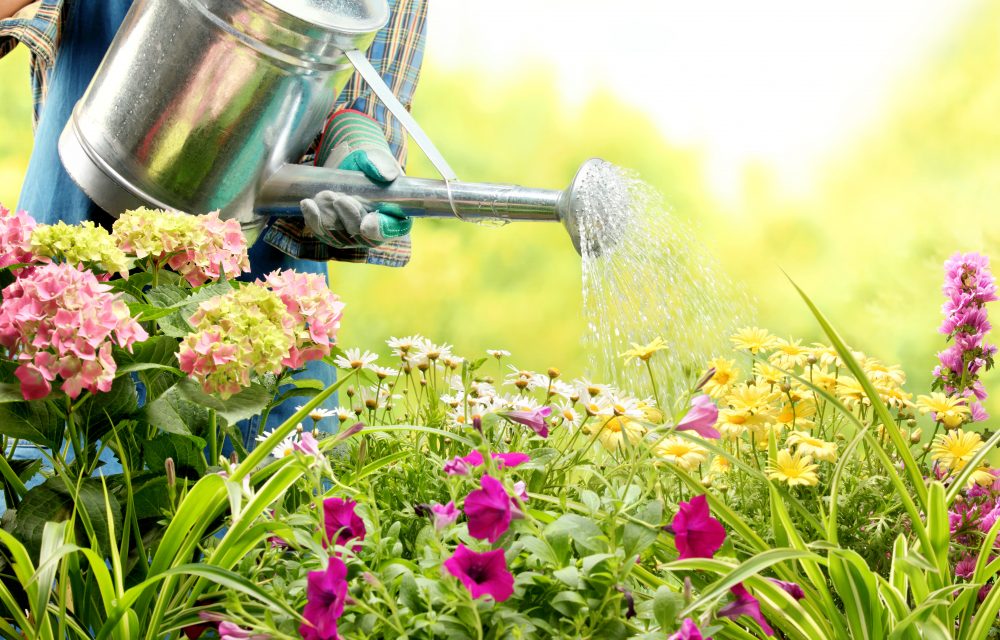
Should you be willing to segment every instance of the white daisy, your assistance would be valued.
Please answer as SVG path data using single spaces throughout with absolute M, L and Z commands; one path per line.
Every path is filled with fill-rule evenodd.
M 338 407 L 335 412 L 336 415 L 341 423 L 354 419 L 355 415 L 350 409 L 343 407 Z
M 578 427 L 582 421 L 582 416 L 575 408 L 574 404 L 568 401 L 564 401 L 556 404 L 554 415 L 557 416 L 563 420 L 565 425 L 572 427 Z
M 372 363 L 376 360 L 379 356 L 366 350 L 363 354 L 359 348 L 351 348 L 346 350 L 344 356 L 337 356 L 334 361 L 337 366 L 343 369 L 364 369 L 369 368 Z
M 458 407 L 464 400 L 464 396 L 459 394 L 442 394 L 440 397 L 441 402 L 445 403 L 454 409 Z
M 294 446 L 297 441 L 296 434 L 291 434 L 279 442 L 272 450 L 270 456 L 280 459 L 294 454 Z M 256 439 L 259 442 L 265 442 L 273 433 L 273 431 L 266 431 L 258 435 Z
M 369 368 L 378 378 L 383 379 L 394 377 L 398 375 L 398 370 L 390 367 L 384 367 L 376 365 L 371 365 Z
M 417 346 L 415 357 L 433 361 L 453 355 L 451 353 L 452 346 L 446 343 L 439 345 L 432 343 L 429 340 Z
M 306 415 L 315 422 L 326 418 L 337 416 L 337 412 L 335 410 L 331 410 L 320 407 L 315 407 Z M 296 411 L 302 410 L 303 406 L 302 405 L 294 407 Z
M 387 345 L 393 349 L 393 355 L 404 358 L 409 354 L 415 351 L 418 347 L 426 342 L 426 338 L 419 335 L 414 335 L 401 338 L 392 337 L 387 341 Z
M 491 356 L 498 359 L 498 360 L 511 355 L 509 351 L 501 349 L 489 349 L 485 352 Z
M 442 364 L 452 369 L 456 369 L 461 366 L 464 360 L 462 357 L 449 354 L 448 355 L 442 356 L 441 359 Z

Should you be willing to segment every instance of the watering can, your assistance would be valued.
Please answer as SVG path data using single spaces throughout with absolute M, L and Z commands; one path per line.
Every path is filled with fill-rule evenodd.
M 135 0 L 89 87 L 77 105 L 59 140 L 59 154 L 69 175 L 96 204 L 113 215 L 139 206 L 195 212 L 219 210 L 222 218 L 237 219 L 252 243 L 270 216 L 300 216 L 299 201 L 330 189 L 373 203 L 396 203 L 408 216 L 480 219 L 561 221 L 578 252 L 582 252 L 579 218 L 582 214 L 581 186 L 602 162 L 595 159 L 585 162 L 564 192 L 507 185 L 460 182 L 437 149 L 387 87 L 363 54 L 390 16 L 386 0 Z M 313 142 L 355 68 L 422 149 L 445 180 L 401 177 L 388 186 L 376 185 L 357 172 L 293 164 Z

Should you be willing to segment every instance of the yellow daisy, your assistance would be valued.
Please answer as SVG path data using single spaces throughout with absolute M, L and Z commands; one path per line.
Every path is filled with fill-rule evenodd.
M 942 469 L 953 471 L 959 471 L 974 457 L 984 444 L 979 434 L 971 431 L 957 430 L 946 434 L 941 434 L 936 437 L 931 447 L 931 458 L 939 463 Z
M 866 359 L 863 369 L 874 385 L 890 383 L 895 386 L 901 386 L 905 384 L 906 380 L 906 375 L 902 368 L 898 365 L 885 365 L 873 358 Z
M 792 453 L 787 449 L 783 449 L 777 452 L 777 459 L 773 465 L 769 465 L 767 474 L 769 479 L 786 482 L 790 486 L 813 486 L 819 483 L 816 471 L 818 465 L 812 464 L 812 457 L 798 452 Z
M 741 383 L 733 387 L 724 399 L 724 403 L 734 410 L 743 413 L 748 416 L 755 416 L 761 418 L 766 422 L 773 421 L 777 409 L 773 406 L 780 398 L 780 392 L 771 389 L 769 385 L 763 384 L 753 384 Z
M 662 460 L 673 464 L 685 471 L 692 471 L 706 460 L 708 452 L 705 448 L 689 440 L 676 436 L 666 438 L 653 447 L 653 454 Z
M 774 366 L 789 371 L 799 367 L 803 367 L 812 353 L 811 349 L 800 344 L 801 340 L 790 340 L 777 339 L 775 345 L 775 350 L 769 355 L 769 360 Z
M 922 414 L 932 413 L 935 420 L 941 422 L 946 428 L 953 429 L 959 427 L 972 413 L 961 397 L 948 396 L 941 392 L 932 392 L 931 394 L 918 396 L 916 406 Z
M 825 368 L 813 368 L 810 374 L 811 381 L 814 386 L 833 395 L 836 390 L 838 382 L 838 376 Z
M 785 403 L 777 413 L 775 419 L 776 423 L 782 426 L 793 429 L 811 429 L 815 424 L 809 419 L 816 414 L 816 405 L 810 400 L 802 400 L 794 404 Z
M 836 395 L 848 409 L 855 409 L 860 405 L 865 406 L 869 406 L 870 402 L 861 384 L 852 376 L 847 375 L 837 377 L 837 386 L 835 390 Z
M 769 333 L 767 330 L 754 327 L 745 327 L 732 335 L 730 339 L 733 344 L 735 349 L 740 350 L 745 349 L 754 354 L 772 349 L 777 344 L 777 338 Z
M 967 487 L 971 487 L 977 485 L 984 487 L 989 487 L 996 481 L 997 477 L 993 473 L 990 467 L 986 466 L 981 466 L 972 472 L 967 483 Z
M 708 368 L 716 370 L 713 375 L 704 386 L 704 391 L 714 399 L 718 399 L 722 397 L 736 381 L 739 376 L 739 371 L 735 365 L 735 361 L 722 358 L 717 358 L 708 362 Z
M 649 360 L 655 352 L 669 348 L 662 338 L 658 337 L 645 345 L 639 345 L 635 343 L 631 343 L 632 348 L 619 355 L 625 359 L 626 364 L 635 358 L 644 362 Z
M 629 443 L 633 444 L 641 440 L 646 432 L 646 428 L 636 422 L 624 417 L 616 417 L 605 422 L 597 436 L 600 442 L 605 449 L 613 453 L 618 451 L 626 446 L 625 440 L 627 436 Z
M 753 366 L 754 373 L 758 377 L 760 381 L 769 385 L 776 385 L 785 381 L 787 375 L 777 368 L 764 362 L 755 362 Z
M 723 438 L 729 440 L 737 440 L 748 428 L 747 422 L 752 418 L 743 412 L 730 409 L 720 409 L 718 418 L 715 427 L 720 433 Z
M 727 474 L 732 471 L 732 464 L 729 459 L 719 455 L 713 457 L 710 466 L 710 474 L 716 476 L 722 476 Z
M 808 455 L 818 460 L 830 462 L 835 462 L 837 457 L 837 444 L 819 439 L 800 431 L 793 431 L 787 438 L 787 444 L 796 446 L 796 452 Z

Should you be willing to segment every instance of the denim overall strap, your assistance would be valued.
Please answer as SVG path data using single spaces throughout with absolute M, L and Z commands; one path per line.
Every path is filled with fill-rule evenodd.
M 77 101 L 81 98 L 131 5 L 133 0 L 67 0 L 64 5 L 60 38 L 53 70 L 49 79 L 46 100 L 42 106 L 35 135 L 35 142 L 17 208 L 27 211 L 40 223 L 50 224 L 61 220 L 69 224 L 75 224 L 88 219 L 107 223 L 108 217 L 76 185 L 62 166 L 57 149 L 58 139 Z

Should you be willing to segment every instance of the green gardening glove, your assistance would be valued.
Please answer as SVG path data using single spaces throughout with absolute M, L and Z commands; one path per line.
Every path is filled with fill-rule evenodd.
M 334 191 L 322 191 L 313 198 L 302 200 L 300 205 L 307 227 L 324 243 L 340 248 L 375 247 L 390 239 L 406 235 L 411 231 L 412 222 L 397 205 L 383 204 L 375 209 L 352 196 Z M 337 113 L 331 118 L 317 151 L 317 164 L 338 169 L 361 171 L 372 181 L 381 184 L 391 183 L 402 174 L 402 169 L 390 150 L 380 126 L 365 114 L 357 111 L 344 110 Z

